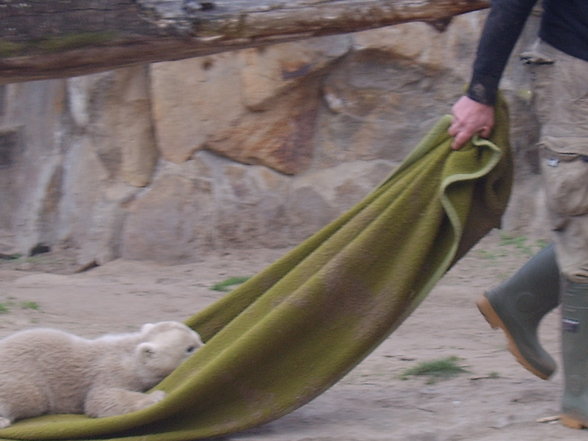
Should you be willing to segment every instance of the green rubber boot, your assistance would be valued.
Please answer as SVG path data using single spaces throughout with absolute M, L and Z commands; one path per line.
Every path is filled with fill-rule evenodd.
M 548 379 L 554 372 L 556 368 L 556 362 L 542 347 L 538 338 L 538 327 L 542 318 L 559 304 L 560 284 L 559 270 L 555 256 L 554 247 L 550 245 L 542 250 L 532 258 L 509 279 L 496 288 L 485 293 L 477 302 L 478 308 L 492 327 L 502 329 L 508 340 L 508 348 L 523 367 L 542 379 Z
M 563 424 L 572 428 L 580 429 L 588 426 L 588 284 L 583 284 L 568 282 L 562 298 L 562 347 L 564 371 L 564 393 L 562 403 L 562 414 L 560 419 Z

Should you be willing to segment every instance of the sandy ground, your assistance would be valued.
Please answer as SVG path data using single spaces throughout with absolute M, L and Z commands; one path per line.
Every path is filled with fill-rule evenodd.
M 481 292 L 509 275 L 539 247 L 538 243 L 521 237 L 505 238 L 504 233 L 495 232 L 485 239 L 448 273 L 413 315 L 373 353 L 344 379 L 324 394 L 300 409 L 267 425 L 225 438 L 229 440 L 273 441 L 364 441 L 403 440 L 417 441 L 497 440 L 587 440 L 588 432 L 568 429 L 555 422 L 545 423 L 537 422 L 542 418 L 557 415 L 562 384 L 560 371 L 549 382 L 538 379 L 519 366 L 505 348 L 505 342 L 499 332 L 491 330 L 475 308 L 474 301 Z M 247 276 L 255 273 L 280 256 L 285 250 L 239 250 L 209 256 L 201 262 L 175 266 L 166 266 L 149 263 L 118 261 L 78 274 L 66 274 L 71 268 L 63 257 L 52 253 L 0 264 L 0 337 L 24 328 L 39 326 L 57 327 L 89 337 L 108 332 L 134 331 L 141 323 L 170 319 L 182 320 L 224 294 L 210 289 L 213 284 L 232 276 Z M 459 363 L 468 371 L 453 378 L 432 383 L 423 377 L 401 378 L 403 371 L 420 363 L 450 356 L 459 357 Z M 559 347 L 558 312 L 554 312 L 545 319 L 541 332 L 545 346 L 559 360 Z

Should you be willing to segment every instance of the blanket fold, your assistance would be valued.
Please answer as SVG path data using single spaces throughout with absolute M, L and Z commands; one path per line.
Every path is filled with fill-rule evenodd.
M 508 118 L 505 103 L 497 106 L 495 130 L 489 140 L 476 139 L 461 150 L 452 152 L 447 131 L 452 117 L 443 117 L 391 176 L 355 206 L 229 294 L 185 321 L 203 336 L 207 344 L 159 385 L 169 396 L 149 409 L 122 416 L 94 419 L 79 415 L 51 415 L 20 421 L 0 432 L 0 440 L 74 440 L 180 441 L 216 437 L 243 430 L 275 419 L 303 405 L 333 385 L 362 360 L 414 310 L 448 269 L 491 229 L 498 226 L 510 194 L 512 175 L 511 155 L 508 140 Z

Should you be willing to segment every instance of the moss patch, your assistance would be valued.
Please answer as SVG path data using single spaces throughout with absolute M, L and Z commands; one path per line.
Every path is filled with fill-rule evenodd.
M 74 33 L 57 36 L 45 39 L 23 42 L 14 42 L 0 38 L 0 57 L 8 57 L 29 55 L 35 53 L 50 53 L 93 46 L 97 46 L 108 43 L 119 37 L 118 33 L 112 31 L 96 32 Z
M 43 40 L 39 40 L 35 45 L 36 47 L 45 51 L 53 52 L 74 49 L 103 44 L 111 41 L 116 38 L 116 32 L 88 32 L 86 33 L 81 33 L 69 34 Z
M 17 43 L 1 39 L 0 38 L 0 57 L 8 57 L 16 55 L 22 51 L 25 45 L 21 43 Z

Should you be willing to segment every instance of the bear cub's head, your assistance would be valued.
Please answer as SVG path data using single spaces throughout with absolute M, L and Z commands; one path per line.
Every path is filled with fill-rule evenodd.
M 198 333 L 180 322 L 166 321 L 153 324 L 149 323 L 142 326 L 140 333 L 142 342 L 137 346 L 136 351 L 139 373 L 150 387 L 158 383 L 168 375 L 199 348 L 204 345 Z

